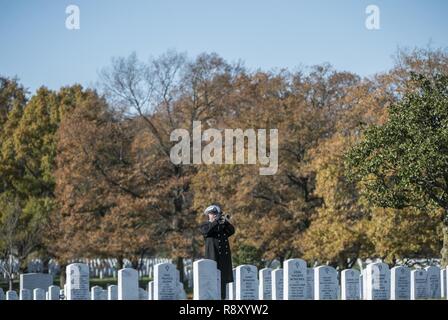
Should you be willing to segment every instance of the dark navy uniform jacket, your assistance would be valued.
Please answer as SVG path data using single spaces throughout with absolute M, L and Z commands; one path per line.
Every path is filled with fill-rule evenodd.
M 209 221 L 201 225 L 200 229 L 205 241 L 205 259 L 216 260 L 218 269 L 221 271 L 221 276 L 222 282 L 228 283 L 234 281 L 233 276 L 231 254 L 228 238 L 236 232 L 232 224 L 226 220 L 223 224 L 219 224 L 218 221 L 210 222 Z

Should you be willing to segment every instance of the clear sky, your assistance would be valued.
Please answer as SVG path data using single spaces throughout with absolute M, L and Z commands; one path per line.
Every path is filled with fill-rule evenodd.
M 448 0 L 277 0 L 273 1 L 251 0 L 183 0 L 12 0 L 0 0 L 0 76 L 17 76 L 25 86 L 33 90 L 42 85 L 55 89 L 65 85 L 80 83 L 86 86 L 91 85 L 97 80 L 98 71 L 109 64 L 113 56 L 126 56 L 135 51 L 141 59 L 159 55 L 169 49 L 175 49 L 193 56 L 201 52 L 216 52 L 229 61 L 243 60 L 247 67 L 267 69 L 286 67 L 292 69 L 297 66 L 330 62 L 338 69 L 352 71 L 364 76 L 388 69 L 392 64 L 392 56 L 398 47 L 426 47 L 430 41 L 433 47 L 448 48 Z M 380 8 L 380 30 L 369 30 L 365 27 L 366 7 L 372 3 Z M 76 4 L 80 10 L 80 30 L 68 30 L 65 26 L 66 15 L 65 10 L 69 4 Z

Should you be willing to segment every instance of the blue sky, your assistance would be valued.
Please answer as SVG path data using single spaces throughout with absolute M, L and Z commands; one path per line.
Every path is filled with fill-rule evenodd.
M 108 65 L 114 56 L 126 56 L 135 51 L 140 58 L 145 60 L 151 55 L 156 56 L 170 49 L 186 52 L 191 56 L 204 52 L 216 52 L 229 61 L 243 60 L 248 68 L 268 69 L 286 67 L 292 69 L 301 65 L 312 65 L 330 61 L 337 69 L 352 71 L 364 76 L 387 70 L 392 64 L 392 56 L 398 47 L 426 47 L 431 40 L 433 47 L 448 48 L 448 0 L 298 0 L 294 1 L 230 0 L 223 1 L 205 0 L 176 1 L 172 0 L 69 0 L 0 0 L 0 74 L 4 76 L 17 76 L 26 87 L 33 91 L 42 84 L 55 90 L 64 85 L 80 83 L 86 86 L 94 84 L 99 70 Z M 68 30 L 65 26 L 66 16 L 65 9 L 70 3 L 80 7 L 80 30 Z M 365 29 L 366 7 L 371 4 L 377 5 L 380 9 L 380 30 Z

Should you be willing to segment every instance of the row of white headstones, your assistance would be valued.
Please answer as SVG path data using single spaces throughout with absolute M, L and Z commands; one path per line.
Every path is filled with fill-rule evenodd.
M 413 270 L 405 266 L 397 266 L 390 269 L 386 263 L 372 263 L 360 272 L 354 269 L 343 270 L 340 274 L 332 266 L 321 266 L 309 269 L 303 259 L 290 259 L 283 262 L 283 269 L 275 269 L 265 268 L 258 271 L 254 265 L 245 265 L 239 266 L 233 270 L 235 283 L 227 283 L 226 296 L 229 300 L 366 300 L 406 300 L 447 298 L 447 291 L 448 281 L 447 277 L 448 267 L 444 269 L 434 266 Z M 200 300 L 220 297 L 220 287 L 213 286 L 213 279 L 220 276 L 214 261 L 206 260 L 202 260 L 194 262 L 194 299 Z
M 226 285 L 226 297 L 230 300 L 357 300 L 406 300 L 447 298 L 446 289 L 448 285 L 447 270 L 433 266 L 422 269 L 411 270 L 404 266 L 397 266 L 391 269 L 384 263 L 372 263 L 360 272 L 354 269 L 343 270 L 340 274 L 340 280 L 337 270 L 330 266 L 321 266 L 309 269 L 303 259 L 290 259 L 283 262 L 283 269 L 274 270 L 267 268 L 259 270 L 254 265 L 242 265 L 233 269 L 235 281 Z M 13 290 L 7 291 L 5 296 L 0 288 L 0 300 L 66 300 L 182 300 L 187 298 L 182 284 L 179 280 L 179 272 L 172 263 L 159 263 L 154 268 L 154 280 L 148 283 L 147 290 L 139 288 L 138 271 L 129 267 L 118 271 L 118 285 L 111 285 L 105 290 L 97 285 L 89 289 L 89 266 L 82 263 L 73 263 L 66 267 L 66 284 L 63 289 L 53 285 L 48 288 L 21 289 L 19 295 Z M 193 262 L 193 300 L 219 300 L 221 296 L 221 283 L 220 274 L 215 261 L 204 259 Z
M 187 298 L 183 285 L 180 281 L 180 273 L 176 268 L 174 264 L 168 263 L 159 263 L 154 268 L 154 281 L 148 282 L 148 290 L 139 287 L 139 275 L 138 271 L 132 268 L 125 268 L 118 271 L 118 276 L 117 285 L 109 285 L 106 290 L 99 286 L 94 286 L 89 289 L 90 276 L 89 265 L 82 263 L 71 263 L 66 268 L 66 283 L 62 289 L 58 286 L 52 285 L 47 288 L 21 289 L 18 295 L 15 290 L 8 290 L 5 295 L 0 287 L 0 300 L 33 300 L 149 300 L 182 300 Z

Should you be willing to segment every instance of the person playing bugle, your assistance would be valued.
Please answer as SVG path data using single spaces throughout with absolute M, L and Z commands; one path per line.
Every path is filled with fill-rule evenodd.
M 204 214 L 208 216 L 208 221 L 201 225 L 200 228 L 201 233 L 204 237 L 205 243 L 205 258 L 216 261 L 217 263 L 217 267 L 221 272 L 221 299 L 225 299 L 226 295 L 226 284 L 234 281 L 233 276 L 231 252 L 228 237 L 232 236 L 235 232 L 235 228 L 230 222 L 230 216 L 223 213 L 221 209 L 218 205 L 211 205 L 205 209 Z

